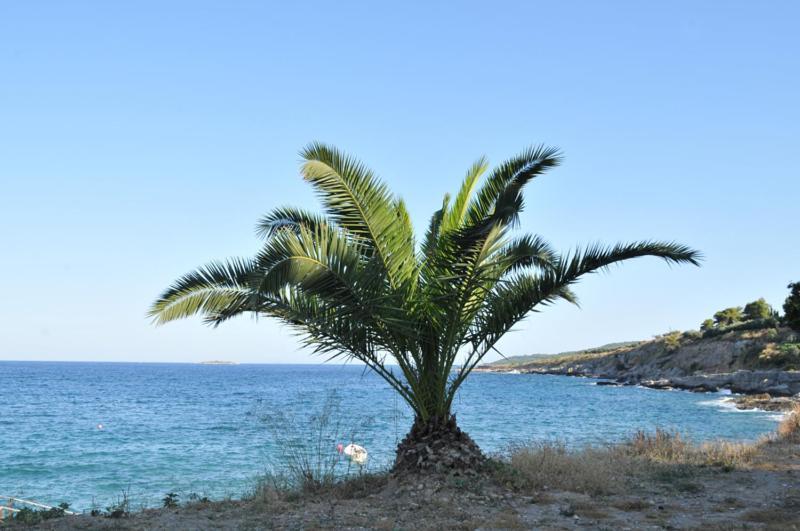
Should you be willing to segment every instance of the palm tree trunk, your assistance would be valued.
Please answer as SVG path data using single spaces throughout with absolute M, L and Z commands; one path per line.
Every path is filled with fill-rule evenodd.
M 417 417 L 410 431 L 398 445 L 393 473 L 397 475 L 430 472 L 461 474 L 475 472 L 484 462 L 486 458 L 472 438 L 458 427 L 455 415 L 449 414 L 432 417 L 425 421 Z

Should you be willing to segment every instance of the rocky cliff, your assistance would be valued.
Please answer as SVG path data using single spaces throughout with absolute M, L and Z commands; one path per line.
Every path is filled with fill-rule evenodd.
M 788 397 L 800 394 L 800 373 L 797 369 L 797 335 L 782 327 L 758 330 L 734 331 L 713 337 L 704 337 L 698 332 L 672 333 L 641 343 L 603 350 L 594 350 L 540 358 L 526 363 L 484 366 L 482 370 L 503 371 L 515 370 L 520 372 L 584 376 L 610 380 L 609 384 L 636 384 L 659 388 L 677 388 L 701 391 L 713 391 L 728 389 L 735 393 L 754 394 L 767 393 L 772 396 Z

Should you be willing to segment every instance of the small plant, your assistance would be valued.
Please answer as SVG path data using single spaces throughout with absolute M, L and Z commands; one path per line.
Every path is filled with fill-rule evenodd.
M 273 471 L 256 490 L 261 491 L 272 489 L 282 490 L 294 488 L 312 492 L 329 487 L 339 480 L 348 478 L 353 472 L 362 472 L 361 468 L 351 467 L 349 461 L 345 464 L 336 449 L 337 443 L 344 441 L 352 442 L 358 440 L 372 421 L 372 417 L 348 417 L 342 405 L 340 396 L 334 390 L 326 398 L 321 409 L 305 418 L 292 417 L 285 414 L 283 408 L 273 407 L 262 418 L 270 430 L 273 442 L 280 451 L 279 463 L 271 463 Z
M 121 494 L 117 499 L 116 502 L 106 508 L 105 516 L 112 519 L 125 518 L 129 516 L 130 512 L 130 502 L 127 490 L 123 490 Z
M 668 352 L 673 352 L 677 350 L 681 347 L 681 343 L 682 333 L 678 331 L 674 331 L 666 334 L 662 336 L 665 347 Z
M 192 492 L 187 497 L 188 501 L 196 503 L 205 504 L 210 503 L 210 499 L 206 496 L 200 496 L 199 494 Z
M 174 508 L 178 507 L 179 503 L 179 494 L 172 492 L 168 492 L 162 500 L 163 506 L 165 508 Z

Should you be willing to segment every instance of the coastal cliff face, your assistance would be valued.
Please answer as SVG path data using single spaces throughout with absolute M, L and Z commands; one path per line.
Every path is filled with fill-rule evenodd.
M 601 378 L 624 384 L 637 384 L 658 388 L 679 388 L 700 391 L 715 391 L 726 388 L 733 392 L 748 394 L 767 393 L 772 396 L 788 397 L 800 393 L 800 371 L 797 370 L 794 347 L 799 338 L 790 329 L 773 329 L 737 331 L 705 339 L 699 332 L 665 334 L 653 340 L 603 351 L 596 349 L 589 352 L 543 357 L 533 361 L 516 364 L 512 363 L 483 366 L 483 370 L 569 375 Z

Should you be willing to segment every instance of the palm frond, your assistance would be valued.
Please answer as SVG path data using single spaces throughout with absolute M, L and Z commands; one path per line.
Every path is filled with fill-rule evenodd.
M 499 217 L 507 222 L 515 220 L 522 206 L 521 194 L 523 187 L 535 177 L 560 164 L 561 159 L 560 152 L 557 148 L 541 145 L 528 148 L 518 155 L 503 163 L 491 172 L 489 176 L 470 205 L 467 215 L 470 225 L 479 226 L 490 217 Z
M 386 186 L 363 164 L 332 147 L 319 143 L 312 143 L 300 153 L 305 160 L 302 168 L 303 177 L 314 186 L 326 208 L 329 217 L 339 226 L 369 241 L 382 261 L 393 286 L 398 286 L 408 282 L 416 270 L 415 249 L 407 244 L 409 240 L 405 225 L 397 221 L 403 217 L 398 210 L 398 205 Z
M 224 262 L 213 262 L 181 277 L 156 300 L 148 311 L 148 315 L 159 325 L 167 322 L 199 314 L 208 315 L 236 308 L 244 309 L 250 296 L 248 281 L 255 268 L 253 260 L 232 258 Z
M 267 239 L 271 237 L 281 230 L 291 230 L 296 231 L 303 227 L 310 230 L 314 230 L 329 223 L 325 217 L 305 210 L 292 207 L 282 207 L 274 210 L 263 216 L 258 222 L 256 226 L 256 234 L 261 237 Z
M 444 218 L 442 225 L 442 231 L 448 231 L 453 230 L 461 227 L 465 220 L 474 191 L 480 178 L 488 168 L 488 161 L 485 157 L 481 157 L 473 163 L 467 172 L 455 200 Z

